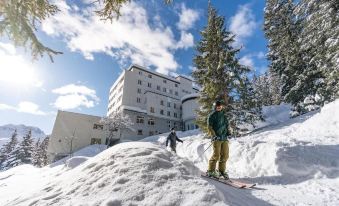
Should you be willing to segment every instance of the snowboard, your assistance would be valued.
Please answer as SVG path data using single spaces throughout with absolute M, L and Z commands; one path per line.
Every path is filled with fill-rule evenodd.
M 229 179 L 217 178 L 207 176 L 206 173 L 202 173 L 201 176 L 207 178 L 217 181 L 230 186 L 241 189 L 248 189 L 252 188 L 257 184 L 255 183 L 247 183 L 237 180 L 233 179 Z

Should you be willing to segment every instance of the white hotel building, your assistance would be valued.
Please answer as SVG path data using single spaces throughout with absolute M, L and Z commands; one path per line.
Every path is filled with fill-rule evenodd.
M 195 114 L 194 110 L 198 108 L 196 100 L 199 90 L 192 85 L 192 80 L 180 75 L 174 78 L 152 71 L 137 65 L 131 65 L 128 69 L 123 71 L 111 88 L 109 93 L 108 116 L 115 111 L 121 111 L 129 116 L 134 124 L 133 127 L 134 131 L 130 130 L 120 131 L 117 135 L 122 139 L 137 140 L 149 136 L 169 132 L 173 126 L 177 130 L 188 130 L 198 128 L 194 123 L 195 118 Z

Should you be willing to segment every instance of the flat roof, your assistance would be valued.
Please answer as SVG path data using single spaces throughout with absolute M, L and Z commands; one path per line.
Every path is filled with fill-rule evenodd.
M 58 114 L 59 112 L 62 113 L 69 113 L 77 115 L 85 116 L 89 116 L 99 118 L 103 118 L 101 116 L 97 116 L 93 115 L 80 113 L 72 112 L 68 111 L 58 110 Z
M 128 70 L 130 71 L 134 68 L 136 68 L 142 70 L 146 72 L 148 72 L 156 76 L 167 79 L 167 80 L 180 84 L 180 81 L 177 80 L 168 76 L 164 75 L 154 71 L 150 70 L 138 65 L 134 64 L 130 66 Z

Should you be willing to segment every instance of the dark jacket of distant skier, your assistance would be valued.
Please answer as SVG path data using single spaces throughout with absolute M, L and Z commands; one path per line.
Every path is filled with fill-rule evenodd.
M 171 132 L 168 136 L 166 140 L 166 147 L 168 146 L 168 142 L 170 142 L 170 146 L 173 151 L 176 152 L 176 141 L 178 141 L 182 143 L 184 142 L 178 138 L 176 134 L 174 129 L 172 127 Z

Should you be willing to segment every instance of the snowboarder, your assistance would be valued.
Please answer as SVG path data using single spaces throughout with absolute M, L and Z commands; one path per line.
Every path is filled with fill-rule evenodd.
M 178 141 L 182 143 L 184 142 L 178 138 L 175 132 L 175 129 L 173 128 L 171 128 L 171 132 L 168 136 L 166 140 L 166 148 L 168 145 L 169 140 L 170 142 L 170 146 L 173 152 L 174 151 L 176 154 L 176 141 Z
M 213 149 L 213 153 L 209 161 L 207 175 L 208 176 L 217 178 L 222 177 L 226 179 L 229 179 L 228 175 L 226 171 L 226 161 L 228 160 L 229 154 L 228 130 L 228 121 L 225 115 L 225 111 L 221 101 L 217 100 L 214 104 L 214 110 L 209 116 L 207 121 L 208 127 L 208 134 L 212 139 Z M 218 168 L 219 172 L 216 169 L 216 165 L 219 160 Z

